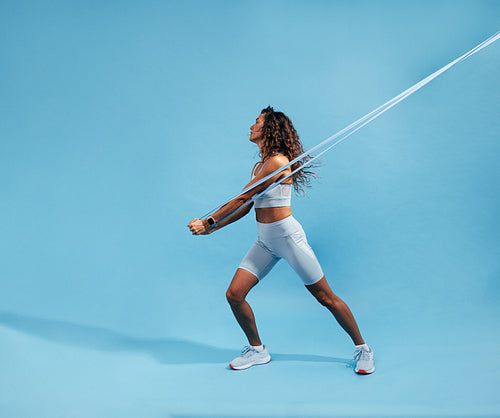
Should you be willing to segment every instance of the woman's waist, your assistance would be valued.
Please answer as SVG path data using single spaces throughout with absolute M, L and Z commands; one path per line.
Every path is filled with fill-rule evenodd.
M 265 223 L 257 221 L 257 226 L 259 238 L 264 239 L 278 238 L 289 235 L 295 232 L 303 230 L 300 223 L 291 215 L 291 210 L 289 215 L 281 219 L 271 222 L 265 222 Z
M 287 217 L 292 215 L 291 206 L 285 206 L 283 207 L 256 208 L 255 207 L 256 219 L 258 223 L 273 223 L 281 220 Z

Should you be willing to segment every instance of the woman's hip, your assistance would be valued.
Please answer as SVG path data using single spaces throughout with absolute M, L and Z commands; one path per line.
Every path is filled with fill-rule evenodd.
M 257 222 L 258 235 L 260 240 L 264 241 L 272 239 L 281 238 L 294 234 L 299 232 L 304 233 L 303 229 L 300 223 L 291 215 L 281 220 L 270 223 L 263 223 Z

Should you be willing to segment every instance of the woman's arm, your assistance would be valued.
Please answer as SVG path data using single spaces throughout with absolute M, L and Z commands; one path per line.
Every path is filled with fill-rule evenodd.
M 209 234 L 230 224 L 240 219 L 249 213 L 253 206 L 253 202 L 250 203 L 243 207 L 248 201 L 248 200 L 240 202 L 235 202 L 232 206 L 227 208 L 227 212 L 231 214 L 230 216 L 222 215 L 222 217 L 217 213 L 211 216 L 217 223 L 210 227 L 207 220 L 207 226 L 206 230 L 207 234 Z M 221 208 L 225 210 L 225 207 Z M 224 219 L 224 216 L 228 217 Z M 217 219 L 221 219 L 220 221 Z
M 187 225 L 193 235 L 206 235 L 229 224 L 238 220 L 250 212 L 253 203 L 249 204 L 242 208 L 242 206 L 251 200 L 254 195 L 263 191 L 273 183 L 283 177 L 285 173 L 279 173 L 268 180 L 229 202 L 211 216 L 216 223 L 214 226 L 210 226 L 207 219 L 202 220 L 195 218 Z M 267 160 L 258 175 L 244 187 L 247 188 L 288 163 L 288 159 L 280 154 Z
M 249 213 L 253 205 L 253 202 L 240 209 L 237 208 L 242 207 L 245 202 L 241 203 L 241 206 L 236 200 L 230 202 L 225 206 L 220 209 L 225 209 L 227 205 L 229 213 L 233 212 L 229 208 L 234 208 L 235 213 L 233 213 L 225 219 L 222 217 L 214 217 L 219 215 L 217 211 L 212 217 L 216 223 L 211 226 L 208 221 L 208 218 L 201 220 L 196 218 L 191 221 L 188 225 L 193 235 L 207 235 L 225 226 L 238 220 L 244 216 Z M 234 204 L 229 207 L 230 204 Z M 221 219 L 220 221 L 217 219 Z

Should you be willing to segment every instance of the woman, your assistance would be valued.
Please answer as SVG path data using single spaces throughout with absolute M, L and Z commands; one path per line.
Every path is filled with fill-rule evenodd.
M 317 300 L 329 310 L 354 342 L 356 349 L 354 360 L 356 361 L 355 372 L 359 374 L 369 374 L 375 371 L 372 351 L 362 338 L 354 317 L 346 304 L 332 292 L 312 249 L 308 244 L 302 227 L 292 216 L 290 204 L 292 185 L 297 193 L 306 187 L 312 174 L 305 167 L 251 203 L 243 207 L 255 195 L 304 164 L 304 159 L 284 169 L 265 182 L 233 200 L 204 220 L 194 219 L 187 225 L 193 235 L 206 235 L 239 219 L 248 213 L 254 204 L 258 230 L 258 239 L 244 258 L 234 276 L 226 294 L 230 306 L 250 345 L 244 348 L 241 355 L 230 363 L 231 368 L 237 370 L 245 369 L 255 365 L 268 363 L 271 358 L 266 347 L 260 339 L 252 310 L 245 298 L 249 292 L 272 268 L 283 257 L 299 275 L 307 288 Z M 261 112 L 251 129 L 250 140 L 259 147 L 261 159 L 252 170 L 252 179 L 245 189 L 289 163 L 293 159 L 303 153 L 302 145 L 290 119 L 281 112 L 275 112 L 272 107 L 268 107 Z

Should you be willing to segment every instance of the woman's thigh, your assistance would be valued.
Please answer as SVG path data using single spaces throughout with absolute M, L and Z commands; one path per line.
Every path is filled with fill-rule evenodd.
M 337 298 L 337 297 L 332 290 L 329 285 L 324 275 L 319 281 L 310 285 L 305 286 L 311 294 L 319 300 L 325 300 L 323 299 L 333 300 Z
M 279 260 L 279 257 L 275 256 L 271 250 L 259 239 L 252 246 L 239 265 L 239 269 L 250 273 L 255 276 L 258 280 L 262 280 L 272 269 Z
M 305 234 L 302 229 L 288 236 L 275 240 L 273 248 L 282 258 L 286 260 L 301 278 L 305 285 L 310 285 L 319 281 L 324 275 L 321 267 L 312 249 L 309 245 L 306 238 Z

